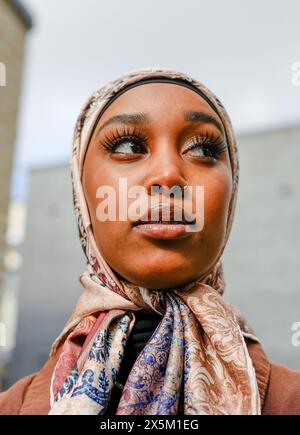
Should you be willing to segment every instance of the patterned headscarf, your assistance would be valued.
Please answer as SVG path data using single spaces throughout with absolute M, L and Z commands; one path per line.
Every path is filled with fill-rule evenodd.
M 239 170 L 236 142 L 230 120 L 223 106 L 216 96 L 201 83 L 178 71 L 152 67 L 128 72 L 103 86 L 91 95 L 82 109 L 75 127 L 71 166 L 74 205 L 82 247 L 87 258 L 87 270 L 79 277 L 84 289 L 71 316 L 62 332 L 52 345 L 51 355 L 55 354 L 62 344 L 62 350 L 52 376 L 51 389 L 51 409 L 49 414 L 94 414 L 103 415 L 109 405 L 110 396 L 119 371 L 126 344 L 136 320 L 134 312 L 142 309 L 157 311 L 163 318 L 136 360 L 127 378 L 116 414 L 173 415 L 178 414 L 179 394 L 183 387 L 184 414 L 260 414 L 260 400 L 255 371 L 247 349 L 245 338 L 258 341 L 238 311 L 225 301 L 222 296 L 225 286 L 221 259 L 231 228 L 236 204 Z M 228 215 L 224 244 L 218 258 L 209 273 L 187 285 L 169 290 L 158 290 L 141 287 L 116 276 L 101 254 L 94 238 L 90 217 L 82 185 L 82 176 L 84 159 L 90 140 L 103 111 L 112 100 L 130 86 L 141 83 L 145 79 L 180 81 L 195 88 L 214 109 L 223 123 L 227 141 L 232 172 L 233 186 Z

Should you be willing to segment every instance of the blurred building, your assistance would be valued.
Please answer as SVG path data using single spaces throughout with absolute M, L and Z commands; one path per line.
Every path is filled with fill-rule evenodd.
M 288 128 L 257 133 L 238 138 L 241 167 L 239 197 L 235 221 L 229 243 L 224 256 L 224 267 L 227 286 L 225 297 L 242 311 L 260 339 L 264 348 L 272 360 L 300 370 L 300 347 L 293 347 L 291 327 L 294 322 L 300 321 L 300 283 L 299 279 L 300 257 L 300 173 L 299 169 L 300 153 L 300 126 Z M 6 384 L 10 385 L 22 376 L 39 369 L 47 358 L 51 344 L 69 316 L 81 291 L 78 277 L 85 267 L 85 259 L 78 240 L 76 223 L 73 213 L 69 166 L 63 166 L 36 169 L 31 172 L 30 195 L 28 206 L 27 235 L 22 252 L 24 259 L 20 280 L 19 299 L 19 314 L 16 345 L 7 375 Z
M 19 1 L 13 0 L 0 0 L 0 184 L 1 188 L 0 201 L 0 306 L 1 304 L 3 283 L 4 277 L 4 261 L 6 250 L 5 234 L 7 229 L 7 217 L 10 200 L 10 192 L 12 168 L 14 156 L 14 148 L 16 133 L 17 118 L 21 87 L 22 77 L 22 68 L 24 57 L 24 52 L 26 32 L 32 25 L 31 17 Z M 3 331 L 4 323 L 0 319 L 2 331 L 0 347 L 4 345 Z M 1 383 L 1 360 L 0 362 L 0 385 Z
M 10 306 L 16 307 L 11 312 L 18 312 L 18 320 L 16 342 L 16 347 L 7 360 L 6 385 L 10 384 L 22 376 L 39 368 L 48 357 L 51 345 L 54 339 L 60 332 L 74 307 L 75 303 L 81 292 L 81 287 L 78 280 L 79 274 L 85 270 L 85 259 L 78 239 L 72 203 L 71 181 L 68 166 L 62 165 L 53 167 L 32 170 L 30 175 L 29 190 L 29 199 L 27 205 L 26 232 L 25 242 L 20 251 L 23 258 L 23 263 L 18 282 L 20 288 L 16 291 L 13 278 L 14 272 L 8 275 L 8 282 L 10 298 Z
M 238 142 L 240 153 L 240 185 L 236 216 L 229 242 L 224 254 L 224 267 L 227 284 L 226 297 L 239 308 L 253 326 L 265 349 L 273 361 L 281 363 L 300 371 L 300 347 L 295 347 L 292 343 L 292 325 L 300 321 L 300 279 L 299 275 L 300 263 L 300 175 L 299 167 L 300 157 L 300 125 L 241 137 Z

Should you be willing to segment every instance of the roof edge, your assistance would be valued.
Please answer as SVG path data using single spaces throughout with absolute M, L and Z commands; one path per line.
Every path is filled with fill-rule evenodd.
M 33 25 L 33 21 L 31 16 L 30 14 L 23 4 L 18 0 L 7 0 L 8 2 L 15 10 L 28 29 L 31 29 Z

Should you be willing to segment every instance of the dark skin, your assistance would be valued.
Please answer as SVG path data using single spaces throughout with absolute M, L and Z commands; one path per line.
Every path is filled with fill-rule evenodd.
M 101 116 L 88 148 L 84 164 L 82 182 L 90 214 L 94 236 L 98 247 L 104 258 L 116 274 L 135 284 L 148 288 L 165 289 L 178 287 L 193 281 L 209 271 L 214 264 L 222 248 L 226 230 L 228 209 L 232 192 L 232 176 L 224 129 L 218 115 L 202 97 L 192 90 L 178 84 L 160 83 L 151 83 L 138 86 L 127 91 L 118 97 Z M 137 185 L 144 186 L 151 196 L 151 187 L 155 185 L 171 187 L 177 185 L 204 186 L 204 227 L 202 231 L 189 233 L 186 237 L 166 240 L 155 239 L 135 230 L 131 221 L 110 221 L 102 222 L 97 219 L 96 210 L 100 200 L 96 196 L 97 187 L 104 185 L 111 185 L 118 191 L 119 177 L 127 177 L 128 188 Z M 148 118 L 147 122 L 136 120 L 126 125 L 120 121 L 103 126 L 112 116 L 138 112 L 144 112 Z M 147 139 L 143 143 L 137 138 L 128 137 L 117 143 L 113 151 L 109 151 L 103 147 L 105 140 L 124 132 L 132 134 L 140 133 Z M 184 114 L 188 111 L 197 111 L 210 116 L 219 124 L 220 129 L 212 122 L 202 120 L 194 121 L 186 120 Z M 194 148 L 188 149 L 194 137 Z M 219 146 L 208 145 L 215 141 Z M 195 209 L 195 197 L 192 201 Z

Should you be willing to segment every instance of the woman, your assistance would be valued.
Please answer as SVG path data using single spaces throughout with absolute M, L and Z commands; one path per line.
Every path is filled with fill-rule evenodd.
M 67 324 L 52 346 L 50 357 L 40 372 L 27 376 L 0 395 L 1 414 L 137 414 L 154 415 L 195 414 L 300 414 L 300 373 L 270 362 L 254 333 L 239 313 L 223 299 L 224 283 L 221 259 L 232 225 L 237 195 L 239 169 L 236 142 L 229 118 L 222 104 L 204 85 L 180 72 L 156 68 L 148 68 L 127 73 L 99 89 L 89 98 L 81 112 L 75 129 L 72 162 L 73 199 L 81 243 L 87 259 L 87 269 L 80 279 L 84 290 Z M 139 204 L 144 211 L 143 217 L 131 214 L 122 219 L 137 197 L 132 194 L 137 185 L 142 192 Z M 200 205 L 199 213 L 179 218 L 175 215 L 176 210 L 190 209 L 194 211 Z M 203 188 L 200 198 L 195 194 L 196 186 Z M 114 219 L 102 219 L 108 209 Z M 103 187 L 110 196 L 105 206 Z M 125 195 L 119 180 L 127 181 Z M 174 187 L 175 196 L 166 195 Z M 170 212 L 167 218 L 163 214 L 169 206 Z

